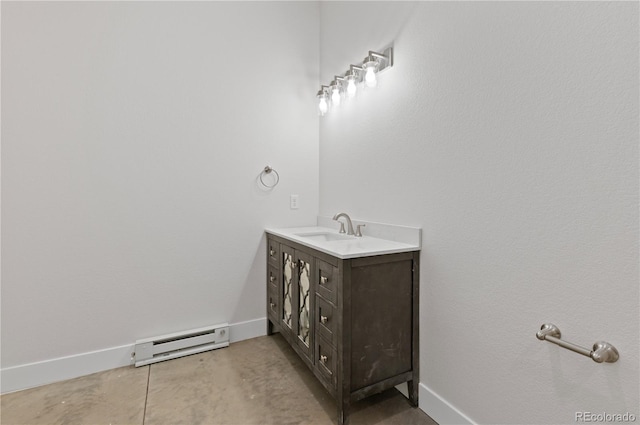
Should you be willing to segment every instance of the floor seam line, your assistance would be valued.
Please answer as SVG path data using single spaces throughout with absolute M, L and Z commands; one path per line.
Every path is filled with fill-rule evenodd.
M 148 399 L 149 390 L 150 378 L 151 365 L 149 365 L 148 368 L 148 373 L 146 390 L 144 406 L 143 414 L 143 418 L 142 425 L 145 425 Z

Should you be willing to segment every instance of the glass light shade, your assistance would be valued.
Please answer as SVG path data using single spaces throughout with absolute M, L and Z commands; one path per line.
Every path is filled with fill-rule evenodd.
M 331 100 L 333 105 L 338 106 L 340 105 L 341 101 L 341 95 L 339 87 L 335 86 L 332 90 Z
M 318 107 L 318 111 L 321 116 L 323 116 L 327 113 L 328 109 L 328 105 L 326 93 L 318 96 L 319 100 Z
M 356 95 L 357 89 L 355 82 L 355 77 L 354 79 L 353 77 L 348 80 L 347 91 L 347 95 L 349 98 L 353 98 Z
M 377 80 L 375 72 L 375 66 L 369 66 L 366 68 L 365 79 L 365 83 L 368 87 L 372 88 L 377 86 Z
M 365 72 L 364 81 L 367 87 L 371 87 L 372 88 L 377 86 L 377 80 L 376 73 L 378 69 L 379 64 L 375 57 L 371 54 L 366 57 L 363 63 L 363 68 Z

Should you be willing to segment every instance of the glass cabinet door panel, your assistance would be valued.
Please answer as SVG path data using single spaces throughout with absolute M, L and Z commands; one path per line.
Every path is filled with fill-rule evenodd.
M 300 260 L 299 283 L 299 307 L 298 338 L 307 346 L 309 346 L 310 326 L 310 272 L 310 263 Z
M 292 254 L 283 252 L 283 304 L 282 319 L 284 324 L 291 328 L 292 326 L 292 285 L 295 265 L 294 263 Z

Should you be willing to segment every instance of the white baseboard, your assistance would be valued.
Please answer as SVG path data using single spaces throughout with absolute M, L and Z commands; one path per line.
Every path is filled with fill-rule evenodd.
M 477 425 L 468 417 L 425 385 L 421 383 L 419 385 L 419 408 L 422 410 L 440 425 Z
M 0 392 L 3 394 L 39 386 L 51 383 L 74 378 L 106 370 L 131 365 L 131 354 L 134 350 L 134 344 L 133 344 L 58 358 L 1 369 Z
M 4 394 L 74 378 L 115 368 L 128 366 L 132 364 L 131 354 L 135 351 L 135 343 L 131 344 L 90 352 L 5 368 L 0 371 L 0 393 Z M 260 336 L 266 335 L 266 318 L 252 320 L 229 325 L 230 329 L 230 342 L 232 343 Z
M 230 343 L 238 342 L 244 340 L 266 335 L 267 325 L 267 317 L 232 324 L 230 324 Z

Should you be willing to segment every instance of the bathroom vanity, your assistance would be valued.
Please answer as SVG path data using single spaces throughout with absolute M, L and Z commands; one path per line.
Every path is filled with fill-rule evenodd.
M 417 406 L 419 375 L 418 371 L 419 228 L 417 243 L 407 243 L 366 236 L 361 238 L 337 233 L 337 229 L 318 227 L 267 229 L 267 290 L 268 334 L 280 332 L 337 402 L 339 424 L 348 424 L 349 404 L 407 381 L 410 404 Z

